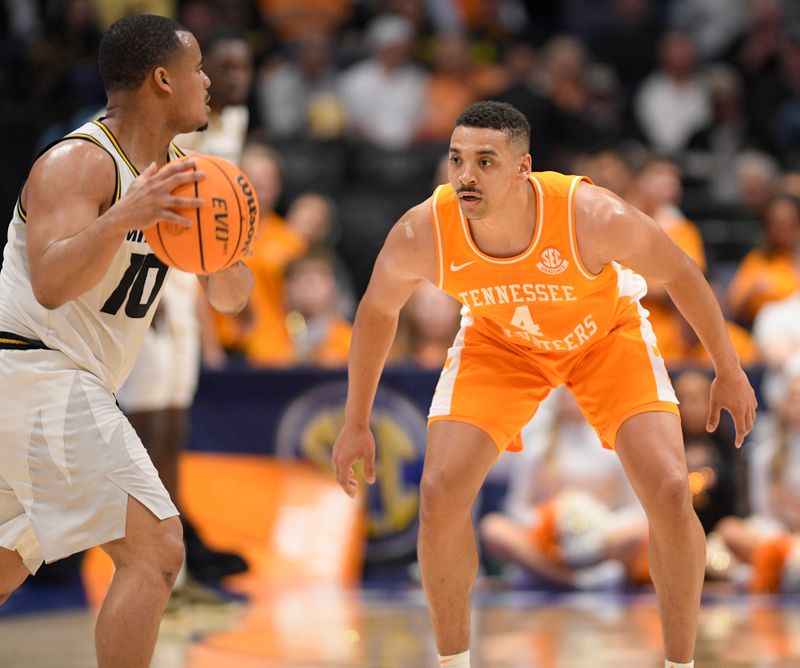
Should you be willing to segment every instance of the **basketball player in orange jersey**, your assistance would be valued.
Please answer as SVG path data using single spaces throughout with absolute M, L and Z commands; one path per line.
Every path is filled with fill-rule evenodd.
M 200 50 L 194 37 L 175 21 L 155 16 L 127 16 L 111 26 L 100 45 L 100 67 L 108 95 L 107 118 L 85 124 L 43 153 L 34 163 L 14 210 L 0 278 L 0 442 L 0 603 L 38 566 L 99 544 L 113 560 L 116 571 L 96 624 L 97 657 L 100 668 L 142 668 L 150 664 L 161 616 L 183 561 L 181 525 L 175 508 L 140 440 L 115 403 L 114 394 L 130 371 L 155 310 L 168 269 L 151 253 L 142 231 L 162 219 L 187 228 L 196 223 L 174 210 L 202 206 L 201 198 L 172 196 L 175 187 L 203 179 L 188 160 L 157 169 L 182 154 L 171 142 L 174 135 L 206 125 L 209 80 L 203 72 Z M 242 263 L 200 280 L 213 306 L 230 314 L 242 310 L 252 287 L 252 275 Z
M 615 449 L 648 516 L 650 528 L 650 563 L 660 608 L 668 667 L 692 666 L 705 556 L 704 534 L 692 507 L 676 399 L 645 312 L 639 304 L 647 280 L 662 282 L 709 352 L 718 373 L 712 387 L 708 429 L 716 428 L 721 407 L 732 413 L 739 446 L 755 420 L 756 399 L 726 333 L 719 306 L 697 266 L 649 218 L 612 193 L 580 177 L 531 172 L 530 129 L 523 115 L 506 103 L 478 102 L 461 113 L 449 149 L 449 183 L 438 187 L 430 199 L 408 211 L 389 233 L 356 316 L 349 366 L 349 388 L 344 426 L 334 446 L 333 463 L 339 483 L 352 497 L 358 488 L 352 465 L 363 459 L 367 482 L 375 482 L 374 442 L 369 426 L 371 407 L 385 357 L 393 340 L 399 310 L 420 280 L 433 283 L 462 303 L 462 326 L 450 350 L 432 402 L 422 481 L 418 552 L 423 582 L 442 666 L 469 666 L 470 593 L 479 565 L 470 509 L 480 487 L 501 452 L 519 448 L 519 433 L 553 386 L 566 383 L 606 447 Z

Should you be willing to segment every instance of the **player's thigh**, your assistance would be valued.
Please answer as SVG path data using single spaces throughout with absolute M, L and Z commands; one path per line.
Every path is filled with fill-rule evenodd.
M 502 453 L 507 449 L 520 450 L 519 434 L 535 413 L 540 403 L 550 391 L 552 384 L 533 361 L 514 351 L 493 343 L 479 334 L 468 330 L 464 336 L 460 334 L 450 351 L 435 391 L 429 415 L 431 428 L 439 421 L 465 423 L 486 434 L 495 445 L 497 452 Z M 437 437 L 436 443 L 444 442 L 447 438 Z M 474 434 L 472 430 L 465 430 L 465 434 Z
M 678 416 L 677 401 L 663 359 L 659 353 L 650 323 L 644 318 L 635 318 L 617 327 L 591 347 L 576 363 L 568 377 L 567 384 L 574 394 L 585 416 L 599 434 L 605 448 L 615 449 L 619 428 L 634 415 L 647 412 L 664 412 Z
M 486 432 L 466 422 L 445 420 L 440 420 L 431 424 L 429 428 L 421 485 L 421 491 L 423 507 L 430 501 L 438 500 L 452 506 L 461 508 L 471 506 L 488 473 L 498 458 L 498 450 L 493 440 Z
M 691 507 L 691 496 L 688 483 L 688 474 L 679 416 L 664 412 L 645 412 L 633 416 L 622 424 L 617 435 L 616 450 L 631 484 L 645 509 L 652 518 L 654 512 L 674 516 Z

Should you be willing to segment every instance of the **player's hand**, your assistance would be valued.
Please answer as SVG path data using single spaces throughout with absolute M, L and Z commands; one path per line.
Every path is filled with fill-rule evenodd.
M 375 444 L 373 436 L 368 428 L 354 428 L 345 424 L 335 442 L 333 449 L 332 462 L 336 478 L 341 487 L 350 497 L 354 497 L 357 489 L 357 481 L 353 468 L 354 464 L 360 460 L 364 462 L 365 479 L 369 484 L 373 484 L 376 478 L 375 467 Z
M 752 429 L 756 415 L 757 403 L 754 392 L 743 370 L 738 367 L 730 372 L 719 373 L 712 383 L 710 393 L 710 408 L 706 427 L 709 432 L 715 431 L 719 423 L 721 409 L 726 409 L 732 416 L 735 427 L 735 447 L 740 448 L 746 436 Z
M 166 221 L 188 228 L 196 222 L 193 218 L 188 218 L 177 213 L 175 209 L 196 208 L 204 206 L 204 199 L 195 197 L 179 197 L 171 194 L 177 187 L 183 184 L 201 181 L 205 175 L 203 171 L 194 171 L 195 161 L 189 158 L 174 161 L 159 170 L 153 161 L 133 182 L 121 200 L 112 207 L 118 211 L 121 224 L 128 229 L 146 229 L 160 221 Z

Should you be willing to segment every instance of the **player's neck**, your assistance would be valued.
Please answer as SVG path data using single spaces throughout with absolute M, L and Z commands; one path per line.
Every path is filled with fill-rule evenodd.
M 469 219 L 470 228 L 475 242 L 483 252 L 496 257 L 509 257 L 521 253 L 529 246 L 535 232 L 535 223 L 537 216 L 537 204 L 535 192 L 529 182 L 513 190 L 498 209 L 478 220 Z
M 136 106 L 116 106 L 109 104 L 104 123 L 112 132 L 127 156 L 141 173 L 154 160 L 159 167 L 167 162 L 169 144 L 176 133 L 164 124 L 163 115 L 152 109 L 146 109 Z

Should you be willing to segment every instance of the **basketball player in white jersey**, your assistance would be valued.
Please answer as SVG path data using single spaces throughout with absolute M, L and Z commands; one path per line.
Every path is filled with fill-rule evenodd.
M 203 175 L 192 170 L 190 161 L 158 169 L 181 154 L 170 142 L 175 135 L 207 124 L 208 85 L 196 39 L 177 22 L 158 16 L 129 16 L 112 25 L 100 45 L 100 66 L 108 97 L 107 118 L 86 124 L 44 152 L 34 163 L 13 213 L 0 280 L 0 411 L 0 602 L 42 564 L 99 545 L 110 555 L 117 569 L 96 623 L 96 644 L 99 667 L 124 668 L 149 666 L 162 613 L 184 556 L 178 514 L 142 445 L 115 403 L 114 394 L 129 372 L 156 307 L 167 269 L 151 252 L 141 232 L 161 219 L 188 227 L 194 223 L 173 209 L 202 206 L 202 199 L 172 196 L 177 185 L 199 181 Z M 235 314 L 244 307 L 253 284 L 249 270 L 242 264 L 200 280 L 214 308 Z

